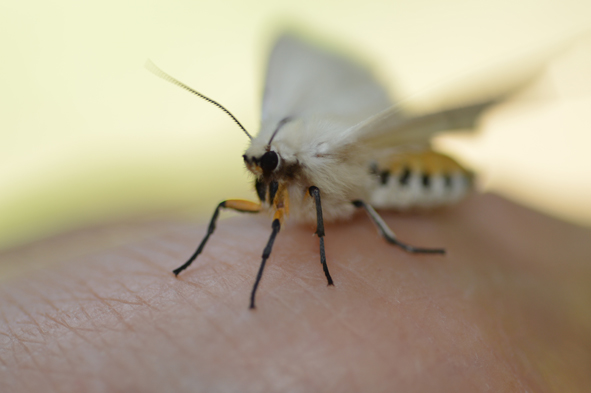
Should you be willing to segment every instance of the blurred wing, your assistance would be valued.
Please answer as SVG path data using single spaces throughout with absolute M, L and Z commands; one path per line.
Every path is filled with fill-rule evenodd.
M 338 123 L 343 131 L 368 118 L 392 106 L 385 90 L 374 78 L 370 71 L 342 56 L 311 45 L 291 35 L 283 35 L 274 46 L 269 60 L 262 109 L 262 133 L 267 128 L 273 129 L 281 119 L 294 118 L 324 120 Z
M 429 140 L 437 133 L 441 131 L 474 129 L 482 112 L 501 100 L 499 99 L 479 103 L 413 117 L 403 117 L 398 107 L 392 107 L 360 123 L 346 131 L 350 142 L 361 142 L 374 147 L 389 147 L 407 144 L 417 145 L 428 144 Z
M 382 85 L 377 82 L 369 70 L 345 57 L 309 44 L 291 35 L 283 35 L 274 46 L 269 61 L 263 102 L 261 135 L 265 143 L 276 128 L 287 119 L 293 120 L 300 119 L 314 125 L 307 131 L 318 136 L 323 135 L 322 140 L 328 143 L 333 151 L 351 144 L 360 143 L 377 148 L 387 148 L 403 145 L 428 145 L 431 138 L 441 131 L 474 129 L 483 111 L 502 100 L 523 86 L 522 81 L 490 100 L 417 116 L 406 115 L 401 106 L 392 103 Z

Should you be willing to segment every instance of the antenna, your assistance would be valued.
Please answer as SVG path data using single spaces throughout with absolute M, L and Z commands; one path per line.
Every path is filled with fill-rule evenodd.
M 270 150 L 270 146 L 272 142 L 276 135 L 283 125 L 292 120 L 292 118 L 290 117 L 286 117 L 279 122 L 268 143 L 266 147 L 267 152 L 268 151 Z
M 145 68 L 157 76 L 186 90 L 196 95 L 219 108 L 232 118 L 236 124 L 240 127 L 249 138 L 252 141 L 252 137 L 237 119 L 223 106 L 217 102 L 200 93 L 181 82 L 166 73 L 156 66 L 152 61 L 148 59 L 145 64 Z

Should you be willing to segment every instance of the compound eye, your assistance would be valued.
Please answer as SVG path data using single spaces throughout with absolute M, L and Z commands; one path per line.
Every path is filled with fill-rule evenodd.
M 260 160 L 260 166 L 263 171 L 264 176 L 266 176 L 270 175 L 273 170 L 275 170 L 278 164 L 279 159 L 277 153 L 273 151 L 269 151 L 269 152 L 264 153 Z

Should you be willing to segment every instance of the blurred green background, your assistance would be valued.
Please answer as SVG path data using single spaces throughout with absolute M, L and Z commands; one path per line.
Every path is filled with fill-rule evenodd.
M 260 100 L 267 53 L 275 36 L 288 25 L 349 50 L 373 66 L 378 74 L 410 109 L 422 110 L 475 96 L 529 73 L 550 57 L 547 69 L 521 99 L 494 110 L 484 118 L 481 132 L 474 138 L 441 138 L 436 143 L 482 173 L 483 187 L 571 221 L 591 225 L 591 131 L 591 45 L 587 34 L 591 24 L 591 4 L 588 0 L 412 1 L 125 1 L 48 1 L 19 1 L 0 4 L 0 221 L 0 250 L 61 232 L 102 223 L 150 217 L 194 218 L 209 215 L 217 201 L 231 197 L 254 197 L 241 157 L 248 140 L 223 112 L 154 76 L 143 68 L 147 57 L 175 77 L 224 104 L 253 134 L 257 132 Z

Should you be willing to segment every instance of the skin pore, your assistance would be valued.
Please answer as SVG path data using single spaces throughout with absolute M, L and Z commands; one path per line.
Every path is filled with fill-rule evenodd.
M 325 225 L 327 261 L 335 286 L 328 288 L 320 262 L 315 227 L 288 225 L 281 228 L 257 293 L 257 310 L 248 310 L 249 296 L 272 225 L 268 218 L 248 215 L 221 220 L 202 255 L 176 279 L 171 271 L 184 262 L 204 235 L 206 226 L 175 223 L 112 226 L 64 235 L 0 254 L 0 386 L 1 392 L 194 392 L 315 392 L 441 391 L 458 392 L 585 392 L 591 384 L 591 230 L 562 222 L 492 195 L 474 195 L 456 206 L 426 214 L 380 213 L 401 240 L 417 246 L 446 247 L 447 255 L 412 255 L 385 243 L 362 211 L 350 221 Z

